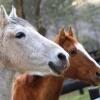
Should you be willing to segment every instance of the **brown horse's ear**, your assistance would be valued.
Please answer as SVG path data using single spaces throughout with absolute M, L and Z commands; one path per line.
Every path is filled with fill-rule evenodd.
M 64 29 L 64 27 L 62 27 L 59 32 L 60 38 L 63 39 L 66 37 Z
M 68 30 L 68 35 L 73 37 L 74 35 L 72 27 L 70 26 Z

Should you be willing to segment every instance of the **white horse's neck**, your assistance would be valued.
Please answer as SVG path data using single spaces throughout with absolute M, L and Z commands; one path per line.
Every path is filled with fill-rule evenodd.
M 11 96 L 12 82 L 14 78 L 15 73 L 16 72 L 9 69 L 6 68 L 8 67 L 6 67 L 2 64 L 0 62 L 0 100 L 11 100 Z

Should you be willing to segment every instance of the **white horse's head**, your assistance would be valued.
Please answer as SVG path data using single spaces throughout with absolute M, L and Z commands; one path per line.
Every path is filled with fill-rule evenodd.
M 65 51 L 59 46 L 53 42 L 47 39 L 41 35 L 35 30 L 33 26 L 28 23 L 27 21 L 20 18 L 16 15 L 16 10 L 13 6 L 12 9 L 12 10 L 9 16 L 7 14 L 3 6 L 1 6 L 0 9 L 0 61 L 4 64 L 6 64 L 11 67 L 9 68 L 15 69 L 19 71 L 25 72 L 26 71 L 36 72 L 38 74 L 37 72 L 44 74 L 49 74 L 54 75 L 54 73 L 61 73 L 63 72 L 65 68 L 64 66 L 69 63 L 68 58 L 69 56 L 67 52 Z

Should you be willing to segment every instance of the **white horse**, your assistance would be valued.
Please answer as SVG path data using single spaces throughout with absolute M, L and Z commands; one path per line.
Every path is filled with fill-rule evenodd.
M 0 6 L 0 66 L 0 74 L 4 73 L 3 77 L 1 74 L 0 79 L 0 83 L 1 81 L 0 88 L 0 100 L 10 100 L 9 93 L 10 90 L 6 88 L 10 87 L 11 90 L 11 84 L 6 83 L 11 79 L 9 78 L 8 77 L 6 81 L 3 79 L 5 78 L 13 75 L 7 74 L 7 69 L 11 70 L 10 71 L 10 72 L 14 71 L 23 72 L 28 72 L 31 74 L 36 73 L 34 74 L 45 75 L 53 75 L 62 74 L 65 69 L 65 67 L 64 66 L 69 64 L 69 59 L 68 61 L 69 56 L 67 52 L 65 51 L 59 46 L 53 42 L 47 39 L 38 33 L 27 21 L 20 18 L 16 15 L 16 10 L 13 6 L 11 11 L 10 16 L 8 16 L 3 6 Z M 5 92 L 4 94 L 2 93 Z
M 53 71 L 56 71 L 57 68 L 57 72 L 63 69 L 65 69 L 61 66 L 68 63 L 68 53 L 65 51 L 60 47 L 56 44 L 49 40 L 45 38 L 41 35 L 26 21 L 16 16 L 15 9 L 16 8 L 12 8 L 12 13 L 11 11 L 10 17 L 8 17 L 6 12 L 4 8 L 4 7 L 1 6 L 0 11 L 0 58 L 2 59 L 0 59 L 3 64 L 9 65 L 12 69 L 16 69 L 16 70 L 25 72 L 26 71 L 32 71 L 36 72 L 37 71 L 41 72 L 43 71 L 48 74 L 53 74 Z M 50 72 L 50 68 L 54 69 L 56 70 L 51 71 Z

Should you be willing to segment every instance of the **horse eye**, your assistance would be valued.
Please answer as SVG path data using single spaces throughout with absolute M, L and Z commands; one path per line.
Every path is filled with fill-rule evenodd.
M 70 51 L 70 54 L 73 55 L 77 54 L 77 50 L 74 50 L 74 49 Z
M 23 38 L 24 36 L 25 38 L 25 34 L 22 32 L 18 32 L 15 37 L 19 39 Z

